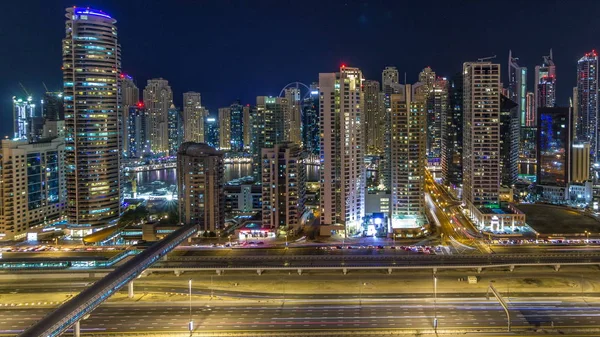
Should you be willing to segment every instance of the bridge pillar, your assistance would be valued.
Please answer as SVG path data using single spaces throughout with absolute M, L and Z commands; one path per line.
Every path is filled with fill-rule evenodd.
M 433 269 L 433 274 L 436 274 L 437 273 L 437 269 L 435 266 Z
M 263 271 L 262 269 L 257 269 L 257 273 L 258 275 L 262 275 Z
M 128 284 L 128 298 L 133 298 L 134 296 L 134 282 L 132 281 L 131 280 Z
M 555 266 L 554 264 L 554 270 L 558 272 L 560 269 L 560 264 L 556 264 Z
M 343 270 L 342 270 L 344 275 L 346 275 L 348 273 L 348 269 L 347 268 L 343 268 Z
M 78 321 L 74 324 L 73 329 L 73 336 L 76 337 L 80 337 L 80 321 Z
M 481 274 L 481 272 L 483 268 L 482 267 L 478 267 L 477 270 L 478 275 L 480 272 Z
M 175 270 L 174 272 L 175 276 L 179 277 L 180 275 L 184 273 L 184 271 L 180 270 Z
M 218 274 L 219 276 L 223 274 L 223 270 L 219 269 L 216 269 L 217 276 Z
M 509 268 L 510 271 L 513 272 L 515 268 L 515 265 L 510 265 Z
M 392 268 L 388 268 L 387 270 L 388 274 L 390 274 L 391 276 L 393 269 Z
M 298 269 L 297 271 L 298 275 L 302 275 L 302 269 Z

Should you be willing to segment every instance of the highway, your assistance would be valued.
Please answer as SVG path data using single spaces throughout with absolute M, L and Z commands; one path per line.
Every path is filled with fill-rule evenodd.
M 491 328 L 501 329 L 507 326 L 506 316 L 496 300 L 481 298 L 422 298 L 395 300 L 371 298 L 344 300 L 304 301 L 281 298 L 274 302 L 261 304 L 253 303 L 238 303 L 234 304 L 198 301 L 192 303 L 192 318 L 198 332 L 221 331 L 255 332 L 298 331 L 345 331 L 366 330 L 373 331 L 389 329 L 432 329 L 434 317 L 438 319 L 438 329 L 449 331 L 456 330 L 473 330 Z M 95 310 L 91 316 L 81 324 L 82 332 L 129 332 L 186 331 L 190 317 L 188 303 L 184 301 L 178 304 L 156 302 L 132 303 L 107 303 Z M 600 327 L 599 313 L 600 303 L 595 301 L 567 298 L 542 299 L 532 298 L 517 298 L 509 301 L 513 329 L 518 330 L 542 327 L 549 329 L 553 326 L 560 330 L 572 328 Z M 42 317 L 49 310 L 41 308 L 12 308 L 0 310 L 0 333 L 14 335 Z

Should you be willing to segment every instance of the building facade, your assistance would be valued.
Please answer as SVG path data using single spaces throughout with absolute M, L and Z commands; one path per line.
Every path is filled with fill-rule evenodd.
M 135 158 L 140 158 L 147 154 L 151 153 L 149 145 L 147 141 L 148 134 L 147 129 L 148 124 L 147 117 L 147 112 L 141 101 L 138 105 L 129 107 L 129 110 L 125 120 L 125 125 L 124 153 L 126 158 L 134 159 Z
M 542 107 L 552 107 L 556 106 L 556 67 L 553 59 L 552 50 L 550 50 L 549 56 L 544 56 L 542 65 L 536 66 L 535 69 L 534 93 L 535 95 L 536 109 Z
M 392 169 L 391 180 L 391 225 L 393 229 L 421 227 L 426 223 L 424 193 L 426 157 L 426 119 L 427 93 L 423 89 L 426 84 L 418 83 L 414 85 L 401 85 L 399 93 L 390 95 L 391 107 L 391 164 Z
M 152 153 L 156 155 L 167 155 L 169 150 L 168 121 L 169 110 L 173 103 L 173 95 L 172 90 L 167 80 L 161 78 L 149 79 L 143 93 L 143 101 L 148 114 L 147 122 L 148 140 Z
M 500 154 L 501 176 L 501 182 L 502 186 L 512 187 L 517 182 L 518 176 L 518 166 L 520 142 L 520 131 L 521 121 L 520 108 L 518 104 L 504 95 L 501 95 L 500 106 Z
M 183 120 L 181 112 L 173 105 L 170 106 L 168 113 L 167 128 L 169 145 L 168 150 L 168 156 L 176 156 L 179 147 L 183 140 L 184 134 L 182 131 L 183 129 Z
M 363 84 L 364 104 L 364 112 L 366 120 L 365 130 L 366 148 L 367 154 L 382 154 L 384 147 L 384 128 L 385 130 L 383 115 L 384 109 L 382 106 L 380 98 L 380 85 L 378 81 L 369 80 L 365 80 Z
M 224 169 L 223 154 L 204 143 L 185 142 L 180 146 L 177 157 L 177 169 L 179 216 L 179 222 L 183 224 L 197 224 L 201 231 L 210 231 L 215 232 L 224 228 L 224 219 L 225 202 L 223 176 Z
M 314 155 L 318 155 L 320 147 L 320 133 L 319 126 L 320 122 L 319 111 L 319 92 L 317 82 L 310 85 L 310 94 L 304 99 L 302 119 L 302 134 L 304 150 L 308 153 Z
M 365 174 L 364 161 L 365 150 L 364 128 L 363 98 L 361 88 L 363 80 L 362 73 L 358 68 L 341 66 L 339 73 L 319 73 L 321 140 L 321 176 L 320 199 L 321 216 L 320 220 L 322 225 L 339 225 L 343 227 L 346 234 L 360 231 L 364 215 Z
M 463 105 L 464 109 L 463 130 L 463 199 L 473 215 L 473 209 L 479 206 L 490 204 L 497 204 L 499 200 L 500 170 L 500 65 L 489 62 L 475 62 L 463 64 Z
M 577 127 L 577 133 L 576 137 L 579 142 L 589 142 L 591 149 L 591 161 L 595 163 L 598 159 L 598 57 L 597 52 L 593 51 L 585 54 L 578 62 L 577 67 L 577 106 L 577 112 L 578 116 Z
M 24 239 L 30 229 L 57 221 L 64 216 L 67 200 L 67 196 L 64 161 L 65 155 L 65 148 L 64 139 L 56 138 L 50 141 L 40 142 L 31 144 L 26 140 L 2 140 L 2 154 L 0 172 L 0 241 Z
M 197 92 L 185 92 L 183 95 L 183 124 L 184 142 L 190 142 L 205 143 L 205 125 L 204 123 L 206 115 L 206 109 L 201 104 L 201 94 Z
M 219 122 L 216 118 L 212 117 L 206 117 L 205 122 L 205 139 L 207 144 L 212 147 L 218 149 L 220 146 L 220 141 Z
M 561 107 L 547 108 L 538 108 L 538 163 L 537 186 L 554 186 L 562 188 L 566 188 L 569 184 L 571 167 L 570 156 L 572 140 L 571 127 L 571 109 L 567 107 Z
M 519 58 L 514 58 L 511 50 L 509 50 L 508 69 L 509 77 L 508 94 L 507 98 L 516 103 L 521 127 L 522 126 L 529 126 L 527 122 L 528 121 L 527 114 L 527 68 L 519 66 L 517 62 Z
M 263 227 L 268 227 L 272 229 L 286 229 L 299 228 L 301 223 L 300 221 L 304 211 L 304 206 L 306 175 L 306 171 L 302 153 L 302 149 L 298 144 L 290 142 L 280 144 L 276 144 L 273 148 L 264 148 L 262 151 L 262 221 Z
M 448 109 L 442 110 L 441 119 L 441 127 L 442 125 L 441 136 L 442 140 L 441 145 L 441 156 L 442 178 L 445 185 L 457 187 L 462 183 L 462 160 L 463 138 L 463 85 L 462 74 L 458 73 L 451 78 L 448 84 L 448 96 L 449 98 Z
M 84 235 L 95 228 L 102 227 L 118 217 L 121 212 L 121 187 L 120 172 L 121 164 L 119 119 L 121 58 L 117 35 L 116 20 L 101 11 L 87 8 L 69 7 L 66 11 L 66 36 L 63 42 L 63 77 L 66 133 L 65 140 L 65 162 L 67 193 L 67 210 L 68 222 L 74 236 Z

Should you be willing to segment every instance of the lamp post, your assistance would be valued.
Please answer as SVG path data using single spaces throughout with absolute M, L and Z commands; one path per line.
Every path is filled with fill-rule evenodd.
M 586 230 L 585 232 L 586 236 L 586 244 L 587 244 L 589 240 L 589 236 L 590 232 Z
M 232 247 L 231 242 L 231 236 L 233 235 L 229 235 L 228 237 L 229 241 L 229 247 L 231 248 Z
M 434 320 L 433 324 L 434 326 L 434 330 L 437 331 L 437 289 L 437 277 L 434 272 L 433 278 L 434 284 Z
M 285 249 L 288 249 L 288 234 L 286 230 L 285 241 L 286 239 L 285 244 Z
M 192 336 L 194 325 L 193 326 L 192 313 L 192 279 L 189 279 L 188 283 L 189 289 L 189 326 L 190 336 Z

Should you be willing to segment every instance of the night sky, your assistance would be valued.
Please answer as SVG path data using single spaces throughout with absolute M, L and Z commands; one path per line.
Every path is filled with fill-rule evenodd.
M 421 69 L 430 65 L 439 76 L 449 76 L 461 70 L 463 62 L 497 54 L 505 78 L 508 49 L 520 59 L 520 64 L 529 68 L 529 91 L 533 88 L 533 69 L 552 47 L 557 68 L 558 105 L 566 105 L 576 80 L 576 61 L 587 51 L 600 47 L 600 1 L 571 0 L 567 1 L 467 0 L 389 1 L 281 0 L 277 1 L 177 0 L 85 0 L 78 3 L 60 0 L 6 0 L 2 3 L 3 17 L 0 22 L 0 116 L 6 121 L 12 119 L 11 102 L 12 95 L 25 96 L 19 85 L 19 81 L 37 98 L 44 91 L 42 81 L 52 90 L 62 90 L 61 57 L 61 40 L 64 36 L 65 7 L 76 5 L 101 9 L 116 18 L 122 50 L 122 70 L 134 77 L 141 90 L 148 78 L 163 77 L 169 81 L 174 91 L 175 104 L 181 107 L 182 93 L 189 90 L 201 92 L 203 101 L 212 114 L 239 97 L 243 103 L 254 104 L 256 95 L 277 95 L 285 84 L 296 81 L 307 83 L 318 80 L 318 72 L 335 72 L 341 63 L 362 68 L 365 78 L 381 80 L 381 71 L 387 65 L 396 66 L 401 73 L 406 72 L 408 82 L 415 82 Z M 0 136 L 12 132 L 11 123 L 0 123 Z

